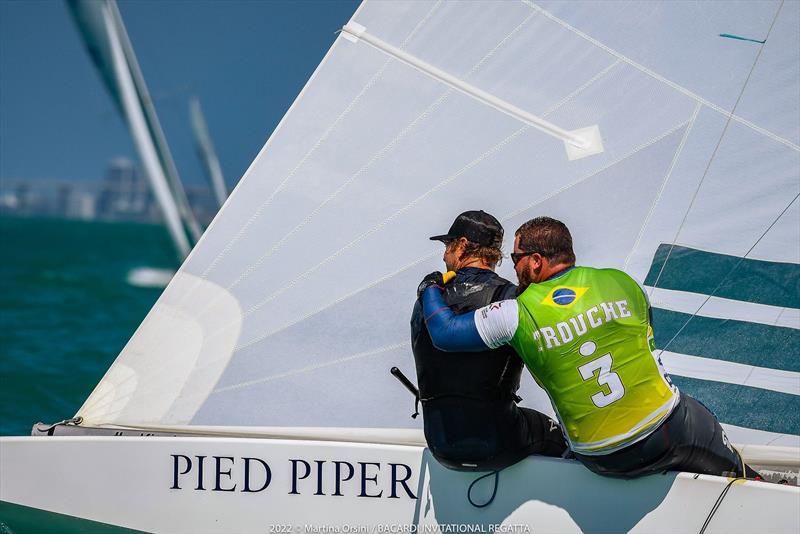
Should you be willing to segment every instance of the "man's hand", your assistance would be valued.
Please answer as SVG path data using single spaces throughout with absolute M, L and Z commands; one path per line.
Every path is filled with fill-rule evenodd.
M 443 289 L 445 283 L 441 272 L 435 271 L 425 276 L 419 285 L 417 291 L 417 299 L 424 293 L 424 291 L 430 287 L 436 286 Z

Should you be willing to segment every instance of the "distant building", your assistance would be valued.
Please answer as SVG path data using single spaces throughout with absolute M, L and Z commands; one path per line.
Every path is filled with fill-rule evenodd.
M 102 181 L 34 179 L 0 180 L 0 214 L 23 216 L 47 216 L 71 219 L 158 223 L 163 222 L 163 215 L 148 182 L 133 162 L 125 158 L 116 158 L 110 161 Z M 215 215 L 218 209 L 211 191 L 207 185 L 185 186 L 187 199 L 193 213 L 201 225 L 207 226 Z
M 68 213 L 72 195 L 74 188 L 71 184 L 65 183 L 59 185 L 57 188 L 57 193 L 55 205 L 54 215 L 62 217 L 66 217 Z
M 16 204 L 15 208 L 18 213 L 25 214 L 29 213 L 33 206 L 32 198 L 28 184 L 21 183 L 16 186 L 15 191 Z
M 69 201 L 67 208 L 64 214 L 64 218 L 87 220 L 92 220 L 96 218 L 96 194 L 85 192 L 79 192 L 71 195 Z
M 96 212 L 97 217 L 108 220 L 154 222 L 149 207 L 152 200 L 147 183 L 130 160 L 123 158 L 116 158 L 110 162 L 97 197 Z

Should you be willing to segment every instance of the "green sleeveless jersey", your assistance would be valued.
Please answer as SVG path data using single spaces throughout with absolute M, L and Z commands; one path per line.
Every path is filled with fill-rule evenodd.
M 619 270 L 576 267 L 562 275 L 542 283 L 530 285 L 517 299 L 519 322 L 510 343 L 522 358 L 536 380 L 548 394 L 574 451 L 584 454 L 607 454 L 641 439 L 654 430 L 670 413 L 678 400 L 678 392 L 651 351 L 654 347 L 649 317 L 649 305 L 643 290 L 631 277 Z

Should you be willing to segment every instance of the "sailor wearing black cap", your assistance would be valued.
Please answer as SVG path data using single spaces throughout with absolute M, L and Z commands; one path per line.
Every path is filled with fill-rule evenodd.
M 523 363 L 514 351 L 507 346 L 482 352 L 443 352 L 434 347 L 426 327 L 419 298 L 414 307 L 411 322 L 412 344 L 423 411 L 425 436 L 429 449 L 442 464 L 453 469 L 468 470 L 501 469 L 535 453 L 561 457 L 568 450 L 559 425 L 544 414 L 516 405 Z M 472 311 L 494 302 L 516 297 L 516 286 L 493 272 L 502 256 L 503 229 L 498 220 L 484 211 L 467 211 L 458 216 L 446 234 L 430 237 L 446 244 L 443 259 L 448 271 L 456 271 L 456 277 L 445 286 L 444 296 L 446 304 L 457 313 Z

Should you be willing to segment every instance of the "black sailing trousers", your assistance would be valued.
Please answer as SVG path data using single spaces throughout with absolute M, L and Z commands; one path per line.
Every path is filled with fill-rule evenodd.
M 576 458 L 592 471 L 601 475 L 630 478 L 672 470 L 724 476 L 744 476 L 746 467 L 739 454 L 730 444 L 715 416 L 703 404 L 682 392 L 680 401 L 668 418 L 650 435 L 642 440 L 616 452 L 599 456 L 589 456 L 575 453 Z M 747 467 L 748 475 L 757 474 Z

